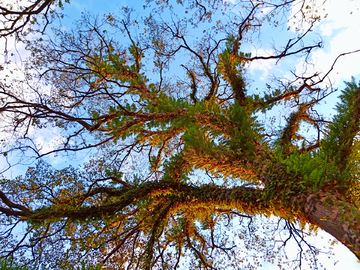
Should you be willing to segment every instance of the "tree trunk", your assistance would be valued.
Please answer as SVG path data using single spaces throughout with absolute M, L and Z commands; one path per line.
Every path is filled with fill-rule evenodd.
M 337 195 L 324 192 L 319 192 L 321 193 L 311 195 L 305 198 L 305 204 L 304 209 L 306 218 L 312 223 L 323 229 L 345 245 L 349 249 L 353 252 L 358 259 L 360 259 L 360 226 L 359 222 L 360 218 L 360 212 L 344 200 L 339 200 Z

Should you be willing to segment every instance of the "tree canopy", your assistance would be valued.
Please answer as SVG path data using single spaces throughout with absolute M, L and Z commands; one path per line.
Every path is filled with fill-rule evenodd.
M 108 269 L 260 269 L 263 262 L 277 263 L 282 267 L 302 267 L 305 257 L 312 266 L 321 267 L 316 258 L 321 249 L 308 241 L 307 236 L 320 227 L 343 244 L 360 259 L 359 152 L 360 86 L 354 79 L 341 91 L 334 118 L 319 110 L 319 105 L 337 90 L 324 84 L 336 63 L 323 73 L 293 73 L 269 81 L 263 89 L 253 89 L 248 69 L 251 62 L 275 60 L 279 62 L 289 59 L 306 62 L 311 53 L 322 46 L 321 40 L 309 41 L 308 36 L 321 17 L 304 1 L 237 1 L 237 12 L 232 11 L 234 4 L 222 1 L 200 0 L 181 1 L 145 1 L 141 15 L 131 8 L 122 7 L 121 12 L 95 16 L 85 12 L 69 31 L 61 27 L 48 28 L 49 16 L 56 16 L 56 7 L 62 7 L 62 1 L 30 1 L 28 7 L 19 6 L 17 11 L 1 6 L 1 17 L 8 22 L 0 32 L 3 37 L 26 32 L 37 14 L 45 19 L 31 36 L 22 35 L 21 40 L 29 53 L 21 76 L 1 78 L 0 87 L 0 104 L 2 135 L 1 152 L 6 163 L 0 183 L 1 257 L 17 259 L 24 264 L 41 265 L 55 269 L 68 269 L 84 262 L 94 266 L 100 263 Z M 243 49 L 246 44 L 258 41 L 269 27 L 287 28 L 289 15 L 297 17 L 297 30 L 291 29 L 287 32 L 291 37 L 268 55 L 253 55 Z M 27 163 L 36 159 L 23 175 L 12 177 L 5 173 L 17 163 Z M 294 257 L 288 258 L 283 252 L 291 241 L 296 244 L 298 251 Z M 38 137 L 51 135 L 53 140 L 40 147 Z M 53 167 L 50 163 L 63 163 L 64 159 L 74 161 L 72 166 Z M 273 116 L 278 111 L 286 122 L 277 122 Z

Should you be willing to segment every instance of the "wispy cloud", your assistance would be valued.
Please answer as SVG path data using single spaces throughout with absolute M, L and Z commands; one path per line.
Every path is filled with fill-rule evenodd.
M 314 29 L 314 32 L 319 34 L 323 40 L 324 47 L 312 54 L 310 65 L 304 66 L 302 63 L 296 66 L 297 73 L 309 73 L 320 72 L 325 73 L 329 71 L 337 57 L 342 54 L 358 50 L 360 49 L 359 41 L 357 36 L 360 31 L 359 16 L 360 18 L 360 3 L 357 1 L 331 1 L 317 1 L 315 5 L 310 6 L 309 1 L 304 5 L 310 7 L 303 13 L 303 27 L 307 27 L 312 19 L 312 16 L 320 16 L 320 21 Z M 349 80 L 351 76 L 360 75 L 360 52 L 339 58 L 328 78 L 335 85 L 344 80 Z M 291 17 L 289 21 L 289 26 L 293 24 L 298 19 Z M 292 17 L 293 16 L 296 8 L 294 5 Z
M 254 73 L 260 70 L 261 74 L 260 80 L 267 80 L 269 73 L 269 71 L 273 68 L 276 63 L 276 59 L 271 59 L 269 60 L 256 60 L 252 61 L 249 65 L 249 70 L 252 75 L 256 74 Z M 259 56 L 268 56 L 273 55 L 276 53 L 271 49 L 258 49 L 256 50 L 252 50 L 251 53 L 252 57 Z

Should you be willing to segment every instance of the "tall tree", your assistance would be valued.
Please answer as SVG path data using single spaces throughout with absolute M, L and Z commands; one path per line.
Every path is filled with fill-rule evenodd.
M 314 16 L 307 30 L 299 32 L 271 56 L 253 56 L 241 50 L 242 45 L 254 38 L 252 34 L 267 24 L 281 25 L 280 18 L 303 1 L 281 1 L 277 3 L 243 2 L 239 14 L 227 13 L 226 8 L 231 6 L 220 1 L 190 0 L 176 5 L 176 9 L 167 1 L 146 4 L 151 15 L 133 20 L 130 9 L 124 7 L 121 17 L 110 14 L 100 19 L 85 15 L 72 31 L 55 30 L 50 35 L 26 42 L 30 54 L 24 79 L 1 82 L 0 87 L 2 126 L 9 138 L 1 153 L 10 164 L 22 153 L 24 157 L 34 153 L 39 160 L 36 166 L 29 167 L 25 175 L 10 179 L 5 177 L 1 180 L 0 203 L 2 231 L 0 256 L 21 258 L 25 261 L 47 265 L 53 268 L 66 269 L 83 261 L 105 264 L 110 269 L 172 269 L 184 267 L 188 269 L 237 269 L 260 267 L 262 260 L 273 262 L 276 255 L 283 262 L 280 251 L 292 239 L 298 244 L 299 255 L 295 261 L 300 267 L 307 252 L 315 265 L 319 250 L 306 241 L 306 226 L 322 228 L 344 244 L 360 259 L 359 219 L 358 140 L 360 109 L 360 90 L 354 79 L 344 88 L 337 107 L 337 114 L 330 122 L 318 113 L 317 105 L 335 90 L 321 87 L 329 73 L 283 78 L 268 85 L 263 96 L 250 88 L 246 73 L 247 65 L 255 60 L 282 59 L 296 55 L 306 57 L 322 43 L 303 45 L 316 20 Z M 52 159 L 85 151 L 91 154 L 80 167 L 52 168 L 45 160 L 49 155 Z M 289 107 L 285 124 L 274 130 L 261 121 L 263 115 Z M 58 142 L 46 150 L 38 147 L 37 136 L 49 130 L 56 131 Z M 277 230 L 286 232 L 286 238 L 278 245 Z M 314 132 L 304 133 L 301 127 L 305 122 Z M 20 226 L 25 234 L 20 239 L 14 236 Z M 250 252 L 240 253 L 253 247 L 255 255 Z M 137 29 L 145 29 L 140 35 Z

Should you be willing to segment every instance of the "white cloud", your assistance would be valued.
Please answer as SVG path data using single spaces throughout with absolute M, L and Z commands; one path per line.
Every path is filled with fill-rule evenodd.
M 237 0 L 223 0 L 223 3 L 227 3 L 228 2 L 235 5 L 237 2 Z
M 266 80 L 269 74 L 269 71 L 273 68 L 276 63 L 276 59 L 270 59 L 268 60 L 255 60 L 250 63 L 248 69 L 249 69 L 251 74 L 253 75 L 256 71 L 260 71 L 262 75 L 261 75 L 260 79 L 262 80 Z M 251 51 L 251 55 L 252 57 L 259 56 L 263 56 L 267 57 L 268 56 L 275 55 L 275 52 L 271 49 L 266 49 L 268 50 L 262 49 L 256 49 L 258 50 L 253 50 Z
M 354 1 L 318 0 L 305 0 L 305 4 L 302 0 L 300 0 L 293 3 L 288 22 L 288 27 L 289 25 L 293 31 L 297 27 L 305 29 L 310 26 L 310 23 L 314 21 L 315 18 L 320 18 L 322 26 L 319 28 L 323 29 L 323 34 L 330 35 L 334 29 L 338 29 L 359 23 L 358 19 L 360 14 L 360 4 L 358 1 Z
M 330 35 L 334 32 L 332 31 L 343 28 L 354 28 L 358 29 L 360 25 L 359 22 L 360 11 L 359 6 L 360 8 L 360 3 L 356 1 L 328 1 L 324 5 L 322 13 L 320 14 L 322 22 L 320 26 L 320 31 L 321 29 L 323 35 Z
M 357 36 L 360 31 L 360 23 L 359 19 L 360 15 L 360 3 L 357 1 L 328 1 L 317 1 L 315 5 L 311 7 L 311 12 L 305 13 L 305 20 L 311 21 L 311 17 L 315 14 L 320 16 L 321 20 L 313 29 L 315 33 L 317 33 L 323 38 L 324 44 L 324 48 L 313 53 L 311 60 L 312 66 L 306 66 L 307 73 L 313 72 L 321 72 L 324 74 L 328 72 L 333 64 L 336 58 L 341 54 L 355 51 L 360 49 L 359 41 Z M 329 78 L 332 84 L 336 85 L 344 80 L 348 80 L 353 76 L 360 74 L 360 52 L 342 57 L 337 61 L 333 71 L 329 74 Z M 299 64 L 296 68 L 298 74 L 304 72 L 304 66 Z M 290 17 L 289 25 L 294 24 L 295 19 Z M 294 5 L 293 13 L 296 11 Z M 305 7 L 309 2 L 308 0 Z
M 328 50 L 320 50 L 314 53 L 311 59 L 314 65 L 309 71 L 316 72 L 321 72 L 324 74 L 328 72 L 334 63 L 335 59 L 341 54 L 354 51 L 360 49 L 360 47 L 356 41 L 354 36 L 354 32 L 350 29 L 346 29 L 332 38 L 328 42 Z M 334 66 L 334 68 L 329 75 L 329 78 L 332 83 L 336 84 L 344 80 L 348 80 L 352 77 L 360 73 L 360 52 L 340 57 Z M 297 67 L 297 71 L 301 70 L 303 66 L 299 65 Z
M 41 154 L 44 154 L 54 150 L 58 148 L 64 141 L 64 137 L 60 135 L 58 135 L 56 131 L 47 129 L 46 131 L 41 134 L 42 135 L 36 134 L 35 143 Z

